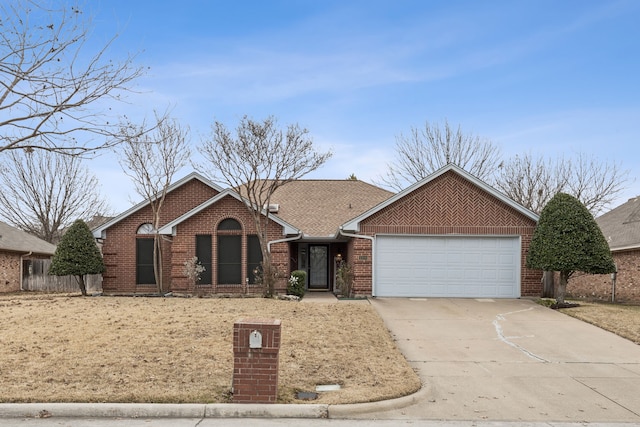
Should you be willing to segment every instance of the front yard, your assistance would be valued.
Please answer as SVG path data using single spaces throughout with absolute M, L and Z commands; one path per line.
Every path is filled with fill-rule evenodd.
M 324 393 L 312 403 L 350 403 L 388 399 L 412 393 L 419 389 L 420 381 L 398 350 L 375 310 L 368 303 L 313 304 L 255 298 L 235 299 L 91 297 L 22 294 L 0 296 L 0 384 L 0 402 L 196 402 L 228 402 L 233 370 L 232 334 L 234 321 L 246 317 L 277 318 L 282 320 L 282 346 L 280 352 L 279 402 L 296 402 L 295 391 L 314 391 L 318 384 L 341 384 L 341 391 Z
M 591 303 L 579 301 L 580 306 L 566 309 L 559 310 L 566 314 L 597 326 L 603 329 L 607 330 L 636 343 L 640 345 L 640 306 L 630 306 L 599 303 Z

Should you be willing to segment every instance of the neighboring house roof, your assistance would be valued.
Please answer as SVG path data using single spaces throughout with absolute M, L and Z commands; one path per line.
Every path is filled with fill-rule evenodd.
M 306 238 L 320 237 L 324 238 L 335 237 L 341 224 L 391 197 L 394 193 L 359 180 L 345 180 L 298 180 L 287 183 L 278 189 L 272 196 L 271 203 L 279 205 L 277 215 L 281 218 L 301 229 Z
M 615 251 L 640 248 L 640 196 L 630 199 L 625 203 L 600 216 L 596 220 L 602 231 L 604 236 L 608 243 L 611 251 Z
M 105 222 L 93 230 L 93 236 L 96 238 L 104 238 L 103 233 L 110 227 L 123 219 L 149 205 L 149 200 L 143 200 L 143 201 L 135 205 L 126 211 L 115 217 Z M 167 193 L 168 193 L 190 181 L 196 179 L 209 186 L 219 192 L 223 191 L 222 187 L 219 186 L 196 172 L 192 172 L 186 176 L 170 185 L 167 189 Z
M 56 248 L 56 246 L 30 234 L 9 225 L 3 222 L 0 222 L 0 250 L 27 253 L 32 252 L 33 254 L 48 255 L 54 255 Z
M 104 216 L 100 214 L 98 214 L 93 216 L 90 220 L 86 221 L 86 223 L 90 230 L 92 230 L 113 219 L 115 217 L 109 216 Z
M 202 204 L 189 211 L 172 221 L 168 223 L 159 229 L 159 234 L 175 234 L 175 227 L 189 218 L 205 209 L 226 197 L 232 197 L 245 204 L 247 202 L 236 192 L 230 189 L 226 189 Z M 269 214 L 269 218 L 283 227 L 283 235 L 293 235 L 300 234 L 300 230 L 276 215 L 272 214 Z M 261 213 L 266 214 L 266 210 L 263 209 Z
M 345 231 L 354 231 L 356 232 L 360 230 L 360 223 L 364 220 L 421 187 L 427 184 L 445 173 L 451 171 L 461 176 L 481 189 L 495 197 L 522 214 L 531 219 L 537 222 L 539 218 L 538 215 L 514 201 L 489 185 L 454 164 L 448 164 L 431 174 L 377 205 L 359 215 L 351 220 L 344 223 L 340 228 Z

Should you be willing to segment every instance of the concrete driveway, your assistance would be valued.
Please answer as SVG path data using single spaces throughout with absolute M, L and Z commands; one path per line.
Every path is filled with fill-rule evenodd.
M 640 422 L 640 347 L 625 339 L 527 300 L 434 299 L 378 298 L 371 301 L 396 340 L 400 349 L 419 374 L 424 385 L 420 402 L 409 407 L 371 414 L 363 414 L 361 418 L 400 419 L 407 418 L 461 420 L 610 422 Z

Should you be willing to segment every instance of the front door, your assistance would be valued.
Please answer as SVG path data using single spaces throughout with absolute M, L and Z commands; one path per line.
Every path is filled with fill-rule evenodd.
M 328 257 L 329 251 L 327 245 L 309 245 L 309 290 L 329 290 L 329 273 L 328 266 L 329 268 Z

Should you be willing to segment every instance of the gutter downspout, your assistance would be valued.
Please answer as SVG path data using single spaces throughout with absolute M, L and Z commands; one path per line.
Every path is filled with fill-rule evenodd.
M 302 238 L 303 234 L 301 230 L 297 236 L 296 236 L 280 239 L 275 240 L 267 242 L 267 250 L 270 255 L 271 253 L 271 246 L 272 244 L 289 242 L 292 241 Z
M 346 237 L 367 239 L 371 241 L 371 264 L 372 272 L 371 270 L 372 290 L 372 296 L 375 297 L 375 268 L 374 263 L 375 255 L 374 257 L 375 251 L 375 238 L 372 236 L 350 233 L 344 232 L 341 226 L 339 229 L 339 234 Z
M 303 231 L 299 231 L 298 235 L 296 236 L 280 239 L 275 240 L 267 242 L 267 250 L 270 255 L 271 253 L 271 246 L 272 244 L 289 242 L 292 241 L 300 239 L 303 235 Z
M 22 292 L 24 291 L 23 276 L 23 267 L 24 257 L 32 256 L 33 252 L 34 251 L 29 251 L 29 252 L 20 256 L 20 265 L 19 269 L 20 273 L 20 291 Z
M 298 232 L 300 233 L 296 236 L 280 239 L 267 242 L 267 249 L 270 254 L 271 252 L 271 244 L 282 243 L 297 240 L 301 238 L 302 238 L 303 234 L 302 232 Z

